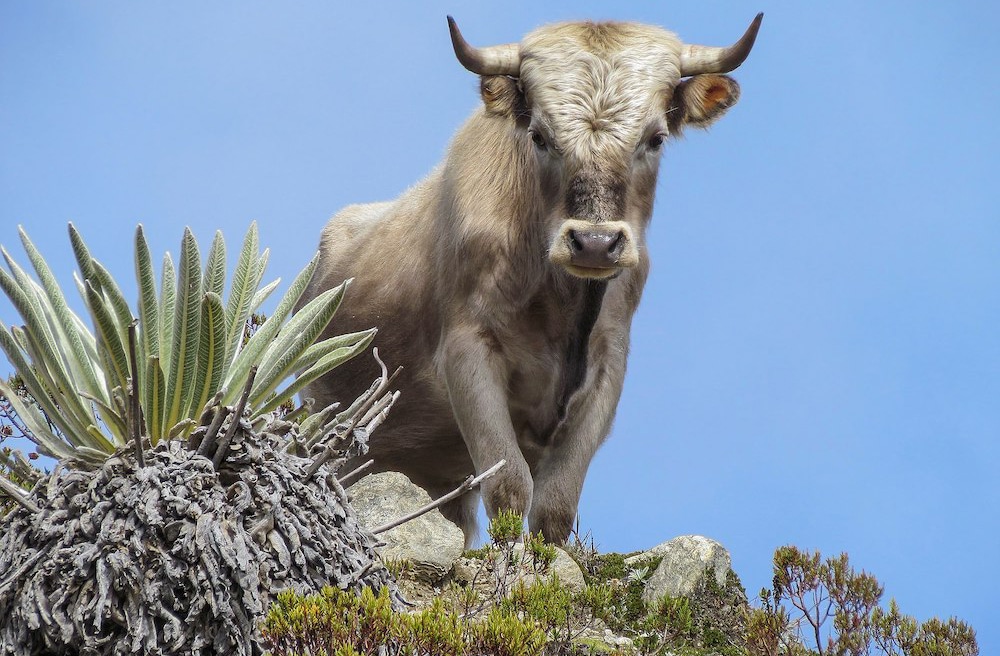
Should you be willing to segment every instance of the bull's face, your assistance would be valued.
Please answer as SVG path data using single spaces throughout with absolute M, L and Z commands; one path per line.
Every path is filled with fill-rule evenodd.
M 740 88 L 730 77 L 716 74 L 734 69 L 748 55 L 760 23 L 759 15 L 742 39 L 729 49 L 684 45 L 670 32 L 644 25 L 616 23 L 569 23 L 542 28 L 528 35 L 522 43 L 478 49 L 468 46 L 449 17 L 453 42 L 459 61 L 482 77 L 482 95 L 488 111 L 508 117 L 536 165 L 541 204 L 548 228 L 550 261 L 576 277 L 607 279 L 640 262 L 641 242 L 651 213 L 661 151 L 666 140 L 688 124 L 707 126 L 736 102 Z

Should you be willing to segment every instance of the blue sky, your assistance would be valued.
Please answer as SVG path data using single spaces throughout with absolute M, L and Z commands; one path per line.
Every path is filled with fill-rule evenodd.
M 64 226 L 72 219 L 99 258 L 121 279 L 132 277 L 131 240 L 136 222 L 144 223 L 154 252 L 176 251 L 185 224 L 206 244 L 219 228 L 234 248 L 252 219 L 272 252 L 270 275 L 288 281 L 310 257 L 325 219 L 344 204 L 392 198 L 435 166 L 455 129 L 478 103 L 477 81 L 453 59 L 444 17 L 451 12 L 475 45 L 514 41 L 540 23 L 572 18 L 634 19 L 664 25 L 690 41 L 724 45 L 739 36 L 757 10 L 766 12 L 760 38 L 748 62 L 734 74 L 744 89 L 740 103 L 709 132 L 694 132 L 666 149 L 650 237 L 653 269 L 636 322 L 627 384 L 612 437 L 595 460 L 582 498 L 581 521 L 604 550 L 634 551 L 681 534 L 700 533 L 722 541 L 751 594 L 770 583 L 770 555 L 781 544 L 850 555 L 855 566 L 874 573 L 906 612 L 920 617 L 957 615 L 976 626 L 984 655 L 1000 651 L 996 560 L 1000 553 L 1000 227 L 997 10 L 986 3 L 606 2 L 441 3 L 217 2 L 72 3 L 16 1 L 0 4 L 0 243 L 20 255 L 16 225 L 24 224 L 68 288 L 73 264 Z M 9 304 L 0 300 L 0 319 L 17 320 Z

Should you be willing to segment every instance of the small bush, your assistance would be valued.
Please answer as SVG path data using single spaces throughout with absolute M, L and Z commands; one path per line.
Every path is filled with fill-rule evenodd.
M 945 622 L 935 618 L 922 623 L 899 612 L 895 599 L 890 601 L 888 611 L 879 607 L 884 588 L 871 574 L 851 568 L 846 553 L 823 560 L 819 552 L 806 552 L 792 546 L 778 548 L 774 557 L 774 590 L 761 590 L 761 607 L 749 610 L 746 617 L 746 643 L 750 656 L 775 656 L 779 654 L 857 655 L 882 654 L 889 656 L 977 656 L 979 652 L 974 629 L 962 621 L 952 618 Z
M 690 644 L 695 636 L 695 630 L 690 603 L 686 597 L 672 597 L 668 595 L 659 600 L 655 607 L 651 609 L 642 623 L 644 634 L 635 642 L 643 653 L 652 654 L 659 654 L 668 648 Z
M 447 609 L 440 599 L 435 600 L 429 609 L 410 614 L 395 613 L 386 588 L 377 596 L 367 589 L 359 595 L 328 587 L 318 594 L 302 596 L 289 592 L 281 593 L 267 615 L 262 631 L 266 645 L 275 656 L 302 656 L 306 654 L 371 655 L 470 656 L 474 654 L 495 654 L 499 656 L 541 656 L 546 642 L 544 632 L 506 608 L 495 608 L 481 620 L 470 621 Z

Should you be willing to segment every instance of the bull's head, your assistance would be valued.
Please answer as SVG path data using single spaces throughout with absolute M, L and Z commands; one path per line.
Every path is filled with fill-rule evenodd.
M 466 43 L 452 17 L 448 18 L 455 53 L 464 67 L 481 76 L 481 93 L 488 112 L 510 118 L 525 148 L 534 151 L 541 194 L 550 220 L 549 259 L 577 277 L 607 279 L 640 262 L 640 242 L 650 215 L 663 142 L 687 125 L 707 126 L 734 104 L 740 95 L 737 83 L 725 74 L 739 66 L 750 53 L 763 15 L 759 13 L 740 40 L 727 48 L 684 44 L 673 34 L 655 27 L 625 23 L 571 23 L 544 27 L 529 34 L 521 43 L 477 48 Z

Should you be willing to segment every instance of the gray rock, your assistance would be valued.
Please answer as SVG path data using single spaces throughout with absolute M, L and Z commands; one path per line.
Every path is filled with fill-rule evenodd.
M 436 509 L 377 536 L 387 545 L 379 550 L 384 561 L 408 561 L 413 578 L 432 584 L 441 580 L 451 569 L 463 552 L 464 544 L 464 533 Z M 370 529 L 390 522 L 418 509 L 431 501 L 426 491 L 412 483 L 405 475 L 392 471 L 365 476 L 348 489 L 354 510 L 362 524 Z
M 662 556 L 662 561 L 647 582 L 642 599 L 649 605 L 666 594 L 676 597 L 689 595 L 701 585 L 705 576 L 714 576 L 715 582 L 721 587 L 725 587 L 727 574 L 731 566 L 731 558 L 729 552 L 719 543 L 703 536 L 690 535 L 678 537 L 663 543 L 645 552 L 629 558 L 627 562 L 634 562 L 641 559 L 656 556 Z
M 525 555 L 523 543 L 513 544 L 513 560 L 518 566 L 517 572 L 510 572 L 511 584 L 521 581 L 528 585 L 539 579 L 544 579 L 556 575 L 561 583 L 574 592 L 582 591 L 586 584 L 582 570 L 573 558 L 565 551 L 555 546 L 556 558 L 546 571 L 538 573 L 533 570 L 530 556 Z M 472 582 L 478 578 L 480 583 L 491 579 L 497 575 L 484 568 L 484 561 L 480 558 L 463 557 L 458 559 L 454 566 L 453 577 L 456 582 L 464 585 Z M 501 572 L 505 569 L 503 551 L 495 553 L 499 561 L 494 572 Z
M 545 573 L 539 575 L 532 572 L 525 573 L 518 578 L 524 578 L 526 584 L 530 584 L 540 576 L 545 577 L 557 576 L 560 582 L 569 589 L 575 592 L 583 590 L 586 584 L 582 570 L 573 558 L 565 550 L 555 546 L 556 558 Z M 519 557 L 524 551 L 524 544 L 517 544 L 514 549 L 515 557 Z
M 470 583 L 474 582 L 482 569 L 482 562 L 480 559 L 461 556 L 454 564 L 452 572 L 453 580 L 463 586 Z

